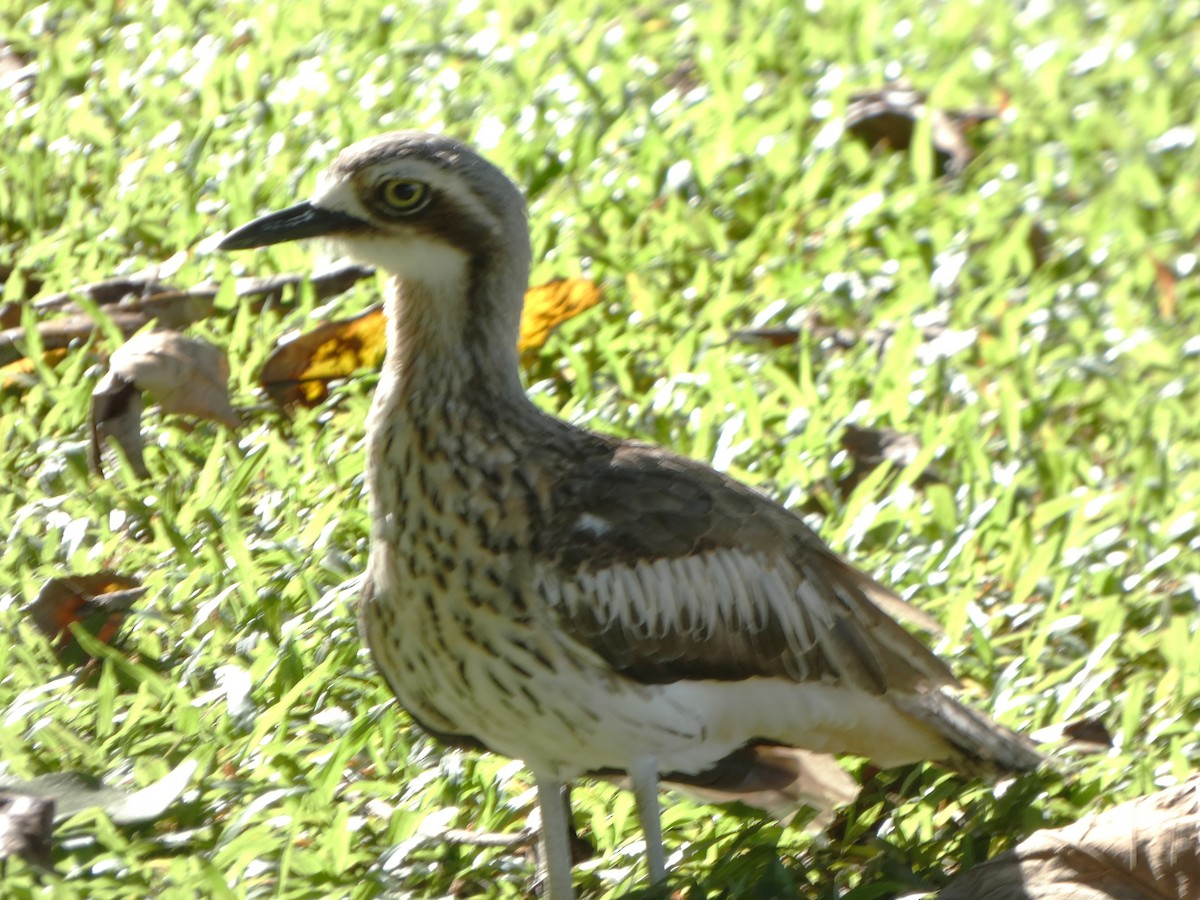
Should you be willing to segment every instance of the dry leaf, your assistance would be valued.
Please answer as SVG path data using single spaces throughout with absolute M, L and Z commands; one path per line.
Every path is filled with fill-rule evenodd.
M 1041 744 L 1059 743 L 1058 753 L 1069 750 L 1087 753 L 1102 752 L 1114 747 L 1114 741 L 1102 719 L 1089 717 L 1075 720 L 1070 722 L 1053 724 L 1039 729 L 1030 734 L 1031 739 Z
M 842 487 L 848 492 L 880 465 L 889 463 L 899 470 L 911 465 L 921 452 L 921 445 L 917 436 L 890 429 L 864 428 L 848 424 L 841 438 L 842 446 L 855 463 L 854 470 L 849 477 L 849 484 Z M 913 483 L 918 486 L 942 482 L 941 478 L 932 469 L 926 468 Z
M 32 305 L 38 316 L 55 315 L 59 317 L 37 323 L 37 333 L 45 350 L 59 350 L 85 342 L 96 330 L 96 322 L 76 301 L 83 296 L 103 308 L 115 326 L 128 338 L 155 321 L 159 328 L 178 330 L 212 315 L 220 283 L 205 282 L 184 291 L 160 280 L 163 275 L 177 271 L 186 254 L 178 255 L 137 275 L 117 277 L 79 286 L 39 298 Z M 286 274 L 263 278 L 245 277 L 235 280 L 235 294 L 257 310 L 268 303 L 282 301 L 289 290 L 293 291 L 306 282 L 310 283 L 316 298 L 321 299 L 343 292 L 357 282 L 374 274 L 372 267 L 344 263 L 314 275 Z M 25 333 L 20 326 L 20 304 L 7 303 L 0 312 L 0 367 L 6 367 L 24 358 Z M 6 377 L 0 368 L 0 378 Z
M 1035 221 L 1030 223 L 1027 239 L 1027 245 L 1034 268 L 1039 269 L 1050 260 L 1053 249 L 1053 239 L 1046 227 L 1039 222 Z
M 545 343 L 553 329 L 599 303 L 603 295 L 602 289 L 595 282 L 588 279 L 571 278 L 554 280 L 528 290 L 526 294 L 520 326 L 518 349 L 523 353 L 541 348 Z
M 127 337 L 135 334 L 155 320 L 162 327 L 181 328 L 212 314 L 213 309 L 212 298 L 183 292 L 174 292 L 131 302 L 112 305 L 105 311 L 113 324 Z M 45 350 L 65 349 L 87 340 L 97 328 L 92 317 L 85 313 L 70 313 L 74 305 L 62 306 L 48 306 L 48 310 L 64 312 L 68 314 L 36 324 L 38 335 Z M 25 332 L 18 326 L 0 331 L 0 365 L 7 365 L 24 357 Z
M 54 822 L 62 822 L 87 809 L 99 808 L 117 825 L 144 825 L 161 819 L 188 787 L 200 766 L 196 759 L 186 759 L 154 783 L 133 792 L 106 786 L 90 774 L 68 771 L 45 774 L 26 781 L 0 773 L 0 789 L 12 794 L 47 798 L 55 801 Z
M 259 304 L 283 301 L 286 289 L 296 290 L 306 281 L 310 284 L 315 298 L 321 300 L 343 293 L 359 281 L 374 276 L 374 267 L 342 262 L 332 267 L 310 275 L 289 274 L 263 277 L 241 277 L 236 280 L 235 291 L 239 299 L 254 301 Z
M 65 665 L 81 665 L 88 657 L 69 627 L 76 623 L 98 640 L 106 644 L 113 644 L 132 606 L 145 592 L 136 579 L 106 571 L 49 580 L 43 586 L 35 599 L 21 610 L 42 633 L 53 640 L 56 654 Z
M 799 342 L 802 335 L 808 335 L 823 349 L 850 349 L 861 343 L 880 353 L 885 351 L 896 334 L 898 327 L 889 323 L 857 333 L 852 329 L 826 324 L 820 313 L 809 311 L 798 327 L 786 326 L 742 329 L 730 333 L 730 340 L 773 347 L 791 346 Z M 934 323 L 920 327 L 922 346 L 936 356 L 946 351 L 938 349 L 939 345 L 955 347 L 964 342 L 974 340 L 976 336 L 973 332 L 951 329 L 943 324 Z
M 131 276 L 116 277 L 74 287 L 67 291 L 54 293 L 40 298 L 32 304 L 40 312 L 55 311 L 68 312 L 82 312 L 75 299 L 82 296 L 101 306 L 117 304 L 126 301 L 142 299 L 168 293 L 178 293 L 178 288 L 158 280 L 135 275 Z
M 865 428 L 847 424 L 841 438 L 841 446 L 853 464 L 853 468 L 829 484 L 830 492 L 812 491 L 801 508 L 804 512 L 824 515 L 829 513 L 828 500 L 829 494 L 846 498 L 879 467 L 885 465 L 892 469 L 879 486 L 879 490 L 886 493 L 894 489 L 896 479 L 901 471 L 914 463 L 922 449 L 919 439 L 913 435 L 889 429 Z M 941 476 L 931 467 L 925 467 L 912 481 L 912 487 L 922 488 L 932 484 L 943 483 Z M 906 619 L 901 609 L 888 610 Z
M 774 347 L 780 347 L 789 346 L 799 341 L 800 333 L 798 329 L 785 327 L 759 328 L 742 329 L 731 333 L 731 339 L 748 343 L 759 343 Z
M 37 367 L 32 359 L 24 358 L 0 367 L 0 390 L 7 390 L 27 387 L 36 382 Z M 54 366 L 67 356 L 68 350 L 64 348 L 45 351 L 42 355 L 42 360 L 45 365 Z
M 277 304 L 285 307 L 295 300 L 300 288 L 306 283 L 310 285 L 316 300 L 322 300 L 344 292 L 361 280 L 372 277 L 375 273 L 375 268 L 342 261 L 329 268 L 313 274 L 287 273 L 261 277 L 253 276 L 238 277 L 235 281 L 235 294 L 240 300 L 249 301 L 250 308 L 257 312 L 269 305 Z M 221 286 L 220 282 L 210 280 L 194 286 L 186 292 L 191 295 L 215 298 Z
M 958 877 L 938 895 L 939 900 L 1194 900 L 1200 896 L 1200 777 L 1194 777 L 1182 785 L 1120 805 L 1062 828 L 1039 831 L 1012 849 Z
M 379 367 L 384 355 L 386 342 L 386 321 L 381 307 L 375 306 L 352 318 L 324 323 L 275 349 L 264 364 L 259 383 L 279 404 L 288 405 L 296 403 L 312 406 L 328 397 L 328 383 L 333 379 L 347 377 L 358 369 Z M 518 349 L 524 353 L 540 348 L 555 327 L 598 303 L 603 296 L 600 287 L 587 279 L 559 279 L 531 289 L 526 293 Z
M 998 116 L 996 110 L 982 109 L 959 111 L 945 111 L 928 107 L 923 93 L 903 87 L 888 87 L 854 95 L 846 111 L 845 130 L 871 147 L 884 146 L 901 151 L 910 147 L 918 119 L 928 116 L 939 174 L 960 171 L 975 155 L 966 138 L 967 131 L 973 126 Z
M 260 383 L 276 402 L 285 405 L 298 403 L 311 406 L 321 402 L 328 394 L 328 381 L 347 376 L 361 368 L 379 367 L 384 355 L 386 338 L 386 320 L 381 306 L 375 305 L 353 318 L 323 323 L 294 339 L 277 347 L 267 359 L 260 374 Z
M 207 342 L 171 331 L 156 331 L 138 334 L 112 354 L 109 371 L 93 389 L 91 417 L 91 462 L 94 470 L 102 474 L 101 451 L 107 437 L 112 437 L 123 450 L 137 473 L 146 476 L 140 430 L 143 391 L 159 403 L 165 412 L 214 420 L 235 430 L 241 424 L 230 403 L 228 392 L 229 367 L 224 353 Z
M 21 306 L 40 292 L 44 283 L 40 277 L 27 269 L 0 262 L 0 282 L 4 287 L 4 292 L 13 299 L 0 303 L 0 328 L 6 329 L 21 324 Z
M 46 868 L 51 868 L 51 841 L 53 828 L 54 800 L 17 794 L 0 793 L 0 871 L 5 860 L 10 857 L 20 857 L 31 863 Z
M 39 69 L 39 65 L 32 54 L 19 52 L 11 45 L 0 39 L 0 91 L 7 91 L 13 104 L 20 107 L 31 100 Z
M 1151 254 L 1149 258 L 1155 269 L 1155 280 L 1159 317 L 1165 321 L 1174 321 L 1177 311 L 1177 291 L 1178 279 L 1173 269 Z

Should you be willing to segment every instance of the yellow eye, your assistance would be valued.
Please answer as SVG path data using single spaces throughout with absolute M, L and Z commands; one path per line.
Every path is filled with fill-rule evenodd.
M 430 196 L 428 186 L 421 182 L 409 179 L 394 178 L 384 181 L 379 190 L 379 196 L 382 201 L 391 211 L 406 214 L 418 211 L 428 203 Z

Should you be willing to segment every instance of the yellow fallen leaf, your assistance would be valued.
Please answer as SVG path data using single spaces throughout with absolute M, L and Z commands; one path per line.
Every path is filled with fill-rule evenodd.
M 36 381 L 36 375 L 37 367 L 31 359 L 23 358 L 0 367 L 0 389 L 23 388 Z M 68 350 L 64 348 L 43 351 L 43 362 L 47 365 L 52 367 L 66 357 Z
M 376 305 L 352 318 L 324 323 L 275 349 L 265 362 L 260 375 L 260 383 L 277 402 L 286 405 L 296 403 L 311 406 L 321 402 L 328 394 L 328 381 L 346 377 L 358 369 L 379 367 L 384 355 L 386 339 L 386 322 L 382 307 Z
M 527 290 L 520 327 L 518 348 L 522 353 L 542 347 L 555 327 L 599 303 L 602 298 L 602 288 L 590 279 L 571 278 L 554 280 Z

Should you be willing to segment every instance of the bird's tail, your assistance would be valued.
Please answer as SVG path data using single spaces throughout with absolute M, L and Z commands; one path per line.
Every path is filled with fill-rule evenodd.
M 889 698 L 899 710 L 935 730 L 958 751 L 956 756 L 945 761 L 969 775 L 990 775 L 1034 770 L 1045 760 L 1031 741 L 962 704 L 947 689 L 933 689 L 917 693 L 889 694 Z

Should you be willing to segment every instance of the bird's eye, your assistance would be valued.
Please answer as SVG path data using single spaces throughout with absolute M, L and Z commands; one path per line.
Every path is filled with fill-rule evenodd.
M 394 178 L 384 181 L 379 190 L 379 196 L 383 203 L 391 211 L 403 214 L 413 213 L 424 207 L 430 199 L 430 194 L 427 185 L 421 182 L 409 179 Z

